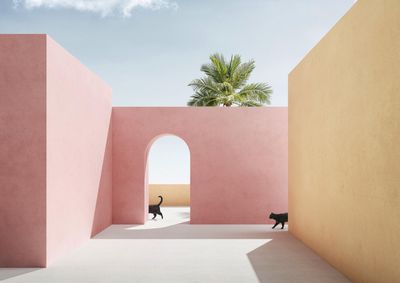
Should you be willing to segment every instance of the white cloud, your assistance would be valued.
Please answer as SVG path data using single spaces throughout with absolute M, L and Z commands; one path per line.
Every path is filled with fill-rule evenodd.
M 168 0 L 13 0 L 14 5 L 16 8 L 22 5 L 28 9 L 40 8 L 57 9 L 73 9 L 79 11 L 98 13 L 105 17 L 116 13 L 121 15 L 124 17 L 130 17 L 134 9 L 138 8 L 142 8 L 156 10 L 163 8 L 168 8 L 177 9 L 177 4 Z

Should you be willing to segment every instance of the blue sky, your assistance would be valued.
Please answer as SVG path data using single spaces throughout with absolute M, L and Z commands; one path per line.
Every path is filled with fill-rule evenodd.
M 0 33 L 47 33 L 71 53 L 109 84 L 113 90 L 113 104 L 117 106 L 184 106 L 192 93 L 191 88 L 187 86 L 190 81 L 203 75 L 199 71 L 201 64 L 206 63 L 210 54 L 220 52 L 228 56 L 241 53 L 243 60 L 255 59 L 257 65 L 250 82 L 268 82 L 273 87 L 272 105 L 277 106 L 287 105 L 287 75 L 308 52 L 350 8 L 354 4 L 353 0 L 191 0 L 38 0 L 0 0 Z M 169 183 L 185 182 L 189 178 L 175 172 L 185 172 L 179 166 L 188 166 L 184 147 L 167 137 L 157 152 L 166 151 L 175 152 L 175 159 L 170 156 L 164 159 L 154 154 L 150 161 L 157 168 L 151 169 L 164 174 L 150 174 L 150 182 L 163 183 L 166 167 L 174 168 Z M 170 167 L 165 164 L 166 160 L 170 160 Z
M 156 184 L 190 184 L 190 152 L 186 143 L 181 139 L 175 136 L 163 136 L 155 141 L 150 149 L 148 159 L 149 164 L 148 171 L 149 183 Z
M 244 60 L 253 59 L 257 62 L 251 81 L 257 82 L 266 82 L 272 85 L 274 92 L 272 99 L 272 105 L 287 105 L 287 74 L 354 3 L 353 0 L 206 0 L 199 1 L 132 0 L 1 0 L 0 4 L 0 33 L 47 33 L 109 84 L 113 89 L 113 105 L 152 106 L 184 106 L 192 92 L 187 85 L 191 80 L 201 76 L 199 69 L 201 64 L 207 62 L 209 55 L 215 52 L 221 52 L 227 56 L 238 53 L 242 55 Z M 132 8 L 129 16 L 124 16 L 119 9 L 125 7 L 130 3 L 154 3 L 149 8 L 144 4 Z M 98 3 L 98 8 L 87 8 L 87 11 L 79 11 L 73 8 L 85 3 Z M 121 3 L 115 5 L 103 3 Z

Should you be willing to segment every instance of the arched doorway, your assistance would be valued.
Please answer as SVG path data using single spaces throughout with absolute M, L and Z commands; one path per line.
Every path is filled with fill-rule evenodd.
M 146 197 L 150 205 L 158 205 L 161 201 L 160 195 L 162 198 L 162 202 L 160 208 L 162 215 L 158 214 L 149 213 L 148 220 L 157 221 L 163 221 L 164 225 L 168 223 L 173 224 L 189 221 L 190 217 L 190 151 L 186 142 L 180 137 L 173 135 L 161 135 L 154 138 L 151 142 L 147 150 L 145 180 Z

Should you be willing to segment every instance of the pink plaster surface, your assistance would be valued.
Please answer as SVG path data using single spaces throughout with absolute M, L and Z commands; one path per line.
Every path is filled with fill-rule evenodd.
M 10 35 L 0 35 L 0 267 L 38 267 L 46 265 L 46 127 L 46 40 L 45 35 L 26 35 L 22 36 Z
M 107 141 L 102 167 L 100 183 L 98 191 L 95 212 L 92 226 L 91 237 L 97 234 L 112 224 L 112 124 L 111 122 L 108 130 Z
M 111 140 L 108 138 L 110 129 L 111 115 L 111 89 L 89 70 L 51 39 L 47 36 L 47 164 L 47 260 L 49 264 L 57 258 L 75 248 L 90 238 L 93 233 L 98 232 L 111 224 L 112 172 Z
M 200 108 L 178 107 L 113 107 L 113 223 L 142 223 L 146 222 L 148 200 L 145 188 L 147 152 L 152 142 L 162 134 L 173 134 L 185 140 L 191 152 L 191 224 L 253 224 L 270 223 L 266 216 L 271 212 L 287 212 L 287 207 L 288 163 L 287 142 L 287 107 L 241 108 Z
M 185 140 L 191 152 L 191 223 L 197 224 L 210 223 L 235 224 L 267 223 L 269 211 L 282 212 L 287 210 L 287 108 L 199 108 L 177 107 L 111 107 L 111 89 L 77 60 L 46 35 L 0 35 L 0 266 L 17 267 L 47 266 L 113 223 L 143 223 L 147 218 L 148 193 L 146 189 L 147 180 L 146 171 L 148 150 L 157 137 L 166 134 L 173 134 Z

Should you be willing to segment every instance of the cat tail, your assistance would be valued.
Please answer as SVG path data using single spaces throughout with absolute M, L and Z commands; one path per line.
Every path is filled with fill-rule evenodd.
M 161 205 L 163 201 L 163 197 L 161 195 L 157 196 L 160 198 L 160 201 L 158 205 L 159 207 Z

